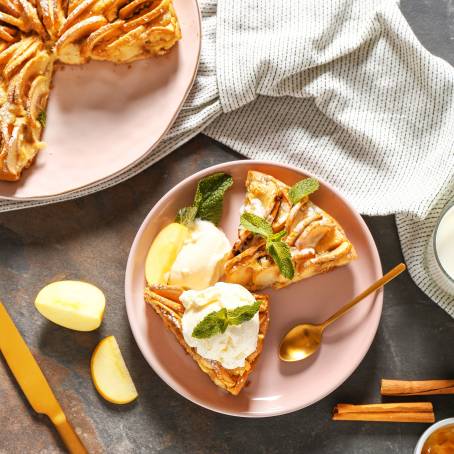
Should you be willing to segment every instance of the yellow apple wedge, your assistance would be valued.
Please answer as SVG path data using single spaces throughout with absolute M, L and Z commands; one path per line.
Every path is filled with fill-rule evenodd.
M 91 331 L 97 329 L 100 325 L 102 321 L 105 308 L 105 297 L 102 291 L 94 285 L 84 282 L 67 280 L 63 281 L 54 282 L 44 287 L 38 294 L 35 301 L 35 307 L 45 318 L 61 326 L 78 331 Z
M 123 358 L 117 342 L 114 336 L 109 336 L 100 341 L 92 354 L 91 363 L 91 373 L 94 385 L 99 394 L 109 402 L 117 404 L 126 404 L 131 402 L 137 398 L 138 394 Z
M 146 259 L 145 268 L 145 277 L 149 285 L 160 284 L 167 284 L 169 272 L 188 235 L 188 228 L 182 224 L 176 223 L 171 223 L 161 230 L 155 238 L 150 248 Z

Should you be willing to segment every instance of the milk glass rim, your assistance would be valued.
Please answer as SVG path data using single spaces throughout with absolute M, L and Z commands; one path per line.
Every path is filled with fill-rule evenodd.
M 448 202 L 443 209 L 438 218 L 432 239 L 433 248 L 435 259 L 438 265 L 442 272 L 451 283 L 454 284 L 454 278 L 450 276 L 446 270 L 441 263 L 439 259 L 436 243 L 436 239 L 437 237 L 438 231 L 441 221 L 445 215 L 454 205 L 454 199 Z

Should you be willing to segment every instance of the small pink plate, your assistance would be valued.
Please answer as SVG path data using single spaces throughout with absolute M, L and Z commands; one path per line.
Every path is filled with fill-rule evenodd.
M 332 215 L 340 222 L 359 254 L 359 259 L 351 264 L 303 281 L 280 290 L 264 291 L 270 296 L 271 308 L 269 329 L 258 365 L 250 377 L 250 382 L 236 398 L 216 387 L 182 349 L 171 333 L 167 332 L 159 318 L 143 301 L 145 259 L 151 242 L 160 229 L 173 220 L 178 209 L 191 203 L 197 182 L 204 176 L 221 171 L 232 175 L 235 184 L 225 197 L 224 210 L 221 226 L 231 241 L 235 240 L 239 219 L 239 211 L 245 193 L 244 184 L 248 170 L 254 169 L 270 174 L 289 184 L 293 184 L 309 174 L 293 167 L 269 162 L 244 160 L 225 163 L 201 171 L 181 182 L 160 200 L 145 219 L 134 240 L 127 265 L 125 287 L 127 312 L 134 336 L 146 360 L 164 381 L 184 397 L 206 408 L 225 414 L 247 417 L 267 417 L 296 411 L 318 401 L 339 387 L 359 365 L 371 345 L 381 316 L 383 297 L 381 291 L 366 299 L 349 313 L 326 330 L 321 348 L 316 355 L 303 362 L 285 363 L 278 359 L 278 348 L 282 335 L 299 322 L 321 322 L 382 275 L 379 256 L 373 239 L 366 225 L 360 216 L 339 193 L 326 183 L 321 182 L 321 189 L 311 197 L 313 201 Z
M 177 116 L 192 85 L 197 71 L 201 44 L 201 23 L 197 0 L 173 0 L 182 31 L 182 39 L 167 55 L 138 62 L 128 65 L 115 65 L 111 63 L 94 61 L 80 66 L 63 66 L 57 69 L 52 86 L 47 113 L 47 125 L 43 139 L 47 145 L 39 154 L 34 164 L 26 171 L 19 182 L 0 182 L 0 198 L 16 199 L 37 199 L 61 194 L 88 186 L 130 168 L 154 148 L 171 126 Z

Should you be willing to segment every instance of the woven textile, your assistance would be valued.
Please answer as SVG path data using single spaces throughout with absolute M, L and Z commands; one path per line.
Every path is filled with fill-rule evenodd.
M 201 0 L 203 27 L 202 55 L 197 79 L 180 115 L 164 141 L 134 168 L 90 187 L 60 197 L 28 202 L 0 201 L 0 211 L 16 209 L 78 197 L 112 186 L 140 172 L 197 134 L 202 132 L 250 158 L 270 160 L 293 164 L 320 176 L 338 188 L 361 213 L 375 215 L 395 213 L 403 251 L 411 276 L 424 291 L 454 317 L 454 298 L 442 292 L 431 280 L 424 268 L 424 252 L 438 213 L 454 193 L 454 70 L 450 65 L 426 51 L 414 35 L 395 2 L 391 0 Z

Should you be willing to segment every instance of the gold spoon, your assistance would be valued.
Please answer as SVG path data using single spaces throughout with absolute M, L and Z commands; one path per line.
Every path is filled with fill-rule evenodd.
M 389 282 L 401 273 L 406 269 L 406 264 L 400 263 L 350 302 L 343 307 L 323 323 L 319 324 L 300 324 L 291 329 L 283 338 L 280 345 L 279 356 L 281 360 L 288 362 L 294 362 L 302 360 L 308 357 L 317 351 L 320 346 L 323 332 L 325 328 L 342 316 L 363 299 Z

